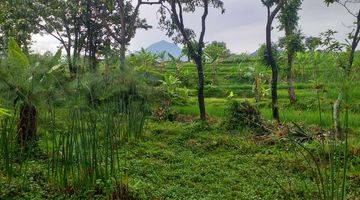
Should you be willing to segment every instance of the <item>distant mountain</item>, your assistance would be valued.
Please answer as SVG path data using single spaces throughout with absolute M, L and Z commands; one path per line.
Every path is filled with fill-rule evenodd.
M 146 50 L 152 53 L 157 54 L 164 52 L 165 52 L 177 58 L 181 56 L 181 50 L 176 44 L 168 42 L 164 40 L 159 41 L 149 46 Z M 182 61 L 186 61 L 187 59 L 186 57 L 182 57 L 181 59 Z M 166 55 L 166 59 L 169 59 L 168 55 Z

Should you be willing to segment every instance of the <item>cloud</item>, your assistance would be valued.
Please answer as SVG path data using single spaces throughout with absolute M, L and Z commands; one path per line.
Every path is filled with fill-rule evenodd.
M 226 13 L 222 15 L 218 10 L 211 9 L 207 21 L 207 26 L 206 41 L 212 41 L 216 40 L 226 42 L 233 52 L 254 52 L 265 40 L 266 9 L 259 0 L 225 0 Z M 335 5 L 328 7 L 324 4 L 322 0 L 304 0 L 302 11 L 300 13 L 301 17 L 300 24 L 304 34 L 313 36 L 317 36 L 322 32 L 331 29 L 338 31 L 336 38 L 341 41 L 345 40 L 347 33 L 351 31 L 347 26 L 351 25 L 354 20 L 352 16 L 347 13 L 342 7 Z M 144 6 L 141 11 L 141 17 L 146 18 L 149 24 L 153 26 L 153 29 L 147 31 L 141 30 L 138 31 L 129 48 L 131 50 L 137 50 L 143 47 L 147 47 L 153 43 L 162 40 L 170 41 L 163 31 L 159 30 L 157 23 L 159 18 L 156 6 Z M 35 43 L 32 48 L 37 51 L 43 52 L 47 50 L 55 51 L 57 46 L 59 45 L 57 41 L 49 36 L 40 36 L 38 35 L 34 37 Z M 199 30 L 200 26 L 199 12 L 186 17 L 185 20 L 189 26 L 195 30 Z M 283 34 L 274 30 L 274 41 Z M 275 22 L 274 27 L 277 26 Z

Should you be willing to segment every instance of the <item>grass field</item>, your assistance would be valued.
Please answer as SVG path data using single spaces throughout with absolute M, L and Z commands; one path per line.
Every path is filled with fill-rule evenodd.
M 82 143 L 80 130 L 79 138 L 66 140 L 69 129 L 73 126 L 67 114 L 67 110 L 61 107 L 57 108 L 56 124 L 50 128 L 45 116 L 41 116 L 40 123 L 39 133 L 38 152 L 29 156 L 21 163 L 14 161 L 10 167 L 16 173 L 9 177 L 5 164 L 0 169 L 0 199 L 114 199 L 113 193 L 120 187 L 126 189 L 125 193 L 135 199 L 235 199 L 314 199 L 318 194 L 313 172 L 299 150 L 290 143 L 277 138 L 276 134 L 268 137 L 254 137 L 252 130 L 246 128 L 235 131 L 229 131 L 224 128 L 224 123 L 229 115 L 228 106 L 233 101 L 248 101 L 259 109 L 263 118 L 270 122 L 272 118 L 269 90 L 268 69 L 264 67 L 260 69 L 265 75 L 262 84 L 265 92 L 261 101 L 255 103 L 252 77 L 244 76 L 244 68 L 255 64 L 251 62 L 239 64 L 226 64 L 217 66 L 216 84 L 211 84 L 211 66 L 206 66 L 207 83 L 205 89 L 206 107 L 210 122 L 206 125 L 196 120 L 199 114 L 196 93 L 196 85 L 195 66 L 187 63 L 181 68 L 180 82 L 174 92 L 188 91 L 187 95 L 170 107 L 178 114 L 191 120 L 158 120 L 152 116 L 147 118 L 142 138 L 119 143 L 115 154 L 118 168 L 115 176 L 104 178 L 102 175 L 84 183 L 74 177 L 65 178 L 66 172 L 78 176 L 83 172 L 75 167 L 67 169 L 65 162 L 70 166 L 74 165 L 81 157 L 66 161 L 67 156 L 76 155 L 73 150 L 90 157 L 90 162 L 82 164 L 92 166 L 92 162 L 99 162 L 98 170 L 108 169 L 113 161 L 103 155 L 110 155 L 104 146 L 108 145 L 107 131 L 113 124 L 101 121 L 109 115 L 98 113 L 100 122 L 95 122 L 91 133 L 98 134 L 99 142 L 92 143 L 91 138 L 84 137 L 93 147 Z M 297 105 L 293 106 L 289 105 L 286 82 L 282 76 L 279 88 L 280 117 L 284 125 L 294 122 L 307 127 L 322 127 L 328 131 L 332 126 L 332 103 L 338 97 L 339 85 L 329 77 L 323 76 L 316 81 L 311 79 L 312 70 L 308 67 L 305 81 L 299 78 L 295 86 L 298 99 Z M 358 199 L 360 179 L 360 87 L 354 83 L 350 92 L 351 110 L 349 124 L 352 132 L 349 136 L 350 164 L 348 176 L 348 199 Z M 321 149 L 322 141 L 314 139 L 302 144 L 321 159 L 326 159 L 329 154 L 329 149 Z M 58 158 L 57 165 L 66 166 L 56 173 L 64 176 L 53 179 L 51 163 Z M 320 98 L 322 121 L 320 121 L 316 85 L 317 81 L 327 86 L 319 94 Z M 164 76 L 177 73 L 174 67 L 154 68 Z M 63 149 L 59 148 L 67 146 L 65 141 L 81 145 Z M 57 135 L 55 140 L 50 136 L 51 128 Z M 63 182 L 58 180 L 68 180 L 65 187 Z M 93 172 L 84 172 L 91 177 Z M 104 159 L 103 163 L 93 159 Z M 99 148 L 99 153 L 94 149 Z M 85 168 L 91 171 L 95 169 Z M 181 79 L 186 80 L 186 84 Z

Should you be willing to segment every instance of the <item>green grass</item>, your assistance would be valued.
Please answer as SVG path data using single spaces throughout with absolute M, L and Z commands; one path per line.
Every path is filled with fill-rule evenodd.
M 269 199 L 289 199 L 289 193 L 294 193 L 302 198 L 306 194 L 313 194 L 316 188 L 306 164 L 287 144 L 276 140 L 264 141 L 255 139 L 248 130 L 241 130 L 230 133 L 223 128 L 221 122 L 227 115 L 226 110 L 230 101 L 227 97 L 234 91 L 234 99 L 241 101 L 247 100 L 257 105 L 265 119 L 271 120 L 270 96 L 266 96 L 259 104 L 253 98 L 251 80 L 242 77 L 241 70 L 252 63 L 245 64 L 228 64 L 218 66 L 218 83 L 215 87 L 209 85 L 211 75 L 210 66 L 205 67 L 207 83 L 205 89 L 207 113 L 215 122 L 208 126 L 195 123 L 172 122 L 147 120 L 143 138 L 115 145 L 118 149 L 112 152 L 118 159 L 116 175 L 105 179 L 101 176 L 91 179 L 91 186 L 82 185 L 80 180 L 77 188 L 62 188 L 49 171 L 49 165 L 54 158 L 62 170 L 63 147 L 69 146 L 68 155 L 73 151 L 73 146 L 61 144 L 47 146 L 50 135 L 44 133 L 50 128 L 43 125 L 46 121 L 39 121 L 39 155 L 31 157 L 20 164 L 15 162 L 12 166 L 16 171 L 11 180 L 4 167 L 0 168 L 0 199 L 108 199 L 115 184 L 122 183 L 129 187 L 130 192 L 140 199 Z M 279 88 L 280 117 L 284 123 L 294 122 L 306 125 L 320 125 L 314 81 L 301 82 L 294 84 L 299 102 L 295 107 L 290 106 L 288 101 L 287 86 L 282 75 Z M 360 192 L 358 185 L 360 184 L 360 142 L 359 138 L 360 124 L 360 87 L 355 85 L 351 91 L 351 109 L 349 124 L 352 130 L 349 141 L 351 156 L 349 199 L 355 199 Z M 96 153 L 82 155 L 90 159 L 85 161 L 94 162 L 93 155 L 99 156 L 105 161 L 108 156 L 105 152 L 113 147 L 104 134 L 102 128 L 85 131 L 78 128 L 72 130 L 73 134 L 97 133 L 96 138 L 72 140 L 76 148 L 81 140 L 93 140 L 99 144 L 92 147 L 84 146 L 78 155 L 88 150 Z M 334 72 L 324 67 L 324 75 L 319 78 L 326 84 L 325 91 L 321 93 L 323 114 L 323 126 L 330 128 L 332 123 L 331 103 L 337 96 L 338 90 L 329 74 Z M 196 76 L 192 75 L 196 70 L 193 64 L 187 64 L 181 70 L 188 70 L 191 74 L 188 78 L 192 84 L 190 88 L 190 96 L 184 104 L 174 105 L 174 109 L 184 115 L 198 116 L 199 112 L 196 95 Z M 60 109 L 60 114 L 56 119 L 60 136 L 71 123 Z M 84 177 L 88 171 L 83 170 L 78 177 L 71 176 L 79 169 L 75 166 L 67 177 L 70 182 Z M 319 142 L 303 143 L 315 151 L 319 148 Z M 312 69 L 306 65 L 306 75 L 311 78 Z M 165 73 L 173 74 L 176 70 L 167 66 Z M 106 168 L 106 162 L 99 161 L 99 169 Z M 100 112 L 99 118 L 95 125 L 106 119 Z M 55 146 L 57 157 L 52 155 L 51 148 Z M 262 68 L 263 73 L 269 73 L 269 68 Z M 138 119 L 135 115 L 132 122 Z M 264 87 L 269 88 L 268 82 Z M 22 166 L 22 170 L 17 170 Z M 64 191 L 68 192 L 65 196 Z
M 249 133 L 243 132 L 232 134 L 223 131 L 220 126 L 215 124 L 209 128 L 204 129 L 197 124 L 173 122 L 148 122 L 146 132 L 141 140 L 137 142 L 131 142 L 122 147 L 119 152 L 119 157 L 126 158 L 121 161 L 121 176 L 126 177 L 123 181 L 128 184 L 131 192 L 140 199 L 237 199 L 288 199 L 287 193 L 275 184 L 274 179 L 290 191 L 300 195 L 305 193 L 310 194 L 315 192 L 315 186 L 308 176 L 307 165 L 283 144 L 270 145 L 253 140 Z M 87 199 L 91 197 L 97 199 L 107 199 L 105 195 L 96 194 L 89 188 L 71 195 L 66 196 L 53 185 L 46 182 L 46 164 L 37 160 L 29 160 L 26 166 L 28 167 L 9 184 L 4 177 L 0 172 L 0 199 L 16 198 L 21 199 Z M 355 197 L 356 192 L 360 192 L 356 180 L 360 178 L 359 169 L 354 165 L 350 172 L 354 180 L 350 181 L 351 193 L 349 197 L 351 199 Z M 354 138 L 352 144 L 356 145 L 360 141 Z M 105 185 L 98 185 L 98 187 L 108 187 Z M 313 147 L 318 144 L 308 144 Z
M 299 193 L 304 192 L 304 183 L 311 185 L 310 181 L 301 179 L 301 173 L 292 173 L 288 176 L 283 175 L 290 172 L 281 170 L 283 163 L 291 171 L 295 167 L 302 168 L 293 163 L 281 162 L 286 157 L 295 162 L 296 158 L 291 153 L 286 153 L 274 146 L 259 145 L 252 141 L 247 134 L 230 135 L 222 132 L 218 129 L 199 131 L 190 124 L 164 122 L 166 123 L 151 123 L 148 127 L 151 131 L 142 142 L 129 144 L 126 148 L 132 151 L 124 151 L 122 155 L 126 155 L 129 161 L 129 184 L 133 191 L 143 199 L 262 199 L 285 199 L 284 192 L 274 184 L 273 180 L 263 171 L 264 167 L 268 173 L 281 177 L 277 180 L 285 185 L 289 178 L 293 180 L 294 187 Z

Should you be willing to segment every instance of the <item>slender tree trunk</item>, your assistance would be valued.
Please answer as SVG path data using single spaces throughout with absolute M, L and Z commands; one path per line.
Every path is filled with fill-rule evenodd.
M 96 50 L 97 48 L 96 47 L 93 43 L 90 47 L 90 53 L 89 51 L 90 56 L 89 54 L 90 58 L 90 63 L 92 71 L 96 72 L 97 70 L 97 65 Z
M 293 54 L 292 56 L 289 52 L 288 54 L 288 58 L 287 63 L 288 61 L 287 73 L 288 91 L 290 103 L 293 105 L 296 104 L 297 99 L 296 96 L 294 86 L 294 75 L 292 65 L 293 67 Z
M 201 58 L 200 59 L 196 58 L 195 61 L 198 73 L 198 100 L 200 115 L 200 119 L 202 120 L 206 120 L 206 113 L 204 97 L 204 82 L 205 76 L 204 78 L 203 64 Z
M 278 69 L 279 68 L 276 67 L 272 68 L 272 77 L 271 86 L 272 102 L 272 106 L 273 118 L 278 122 L 280 122 L 279 110 L 278 105 L 278 95 L 277 91 L 278 81 Z
M 34 140 L 36 136 L 37 128 L 37 111 L 35 106 L 30 104 L 24 103 L 25 104 L 21 105 L 20 112 L 18 128 L 18 140 L 20 147 L 24 149 L 28 149 L 30 147 Z
M 120 69 L 122 72 L 125 71 L 126 67 L 126 46 L 125 44 L 121 44 L 120 51 Z
M 77 71 L 75 66 L 74 66 L 71 54 L 70 49 L 68 49 L 66 50 L 67 54 L 67 59 L 68 67 L 70 74 L 71 77 L 74 77 L 76 73 L 76 71 Z
M 275 59 L 273 55 L 272 45 L 271 36 L 272 27 L 272 23 L 275 17 L 282 7 L 278 5 L 274 11 L 270 13 L 270 7 L 268 7 L 268 16 L 266 28 L 266 42 L 268 58 L 268 62 L 271 67 L 272 71 L 271 91 L 272 99 L 272 109 L 273 117 L 279 124 L 280 122 L 280 118 L 279 114 L 278 101 L 277 87 L 278 83 L 278 67 Z

